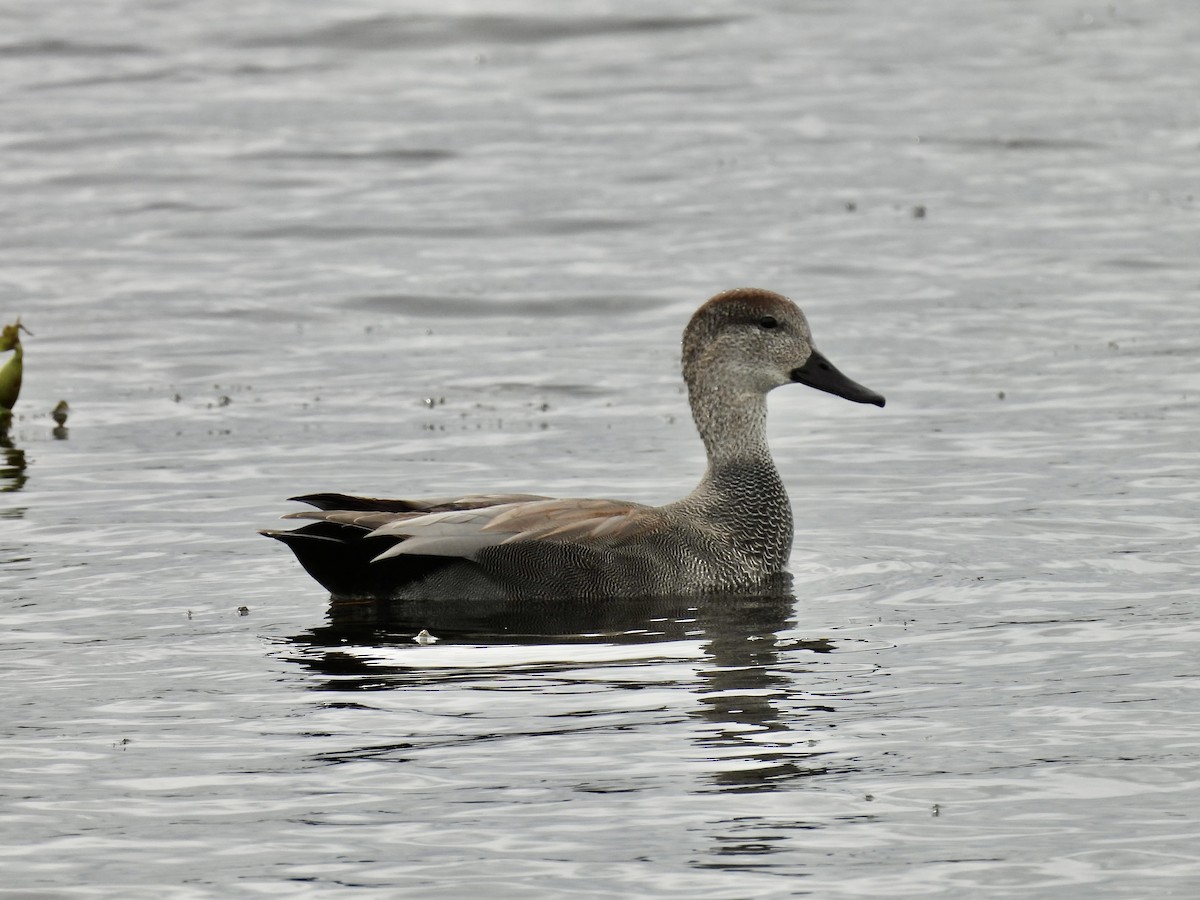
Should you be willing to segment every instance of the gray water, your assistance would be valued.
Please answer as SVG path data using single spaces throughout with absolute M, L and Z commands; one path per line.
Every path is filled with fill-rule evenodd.
M 615 4 L 92 2 L 0 3 L 0 318 L 26 322 L 26 386 L 0 467 L 0 754 L 0 892 L 29 897 L 882 897 L 1194 897 L 1200 890 L 1200 637 L 1197 608 L 1200 391 L 1198 5 L 1166 2 L 803 2 Z M 882 412 L 796 387 L 772 395 L 771 441 L 797 512 L 794 598 L 774 602 L 545 611 L 502 622 L 465 612 L 334 609 L 283 548 L 258 537 L 299 493 L 330 490 L 397 496 L 498 489 L 664 502 L 689 491 L 704 466 L 677 375 L 678 334 L 694 307 L 715 291 L 745 283 L 782 291 L 805 306 L 822 350 L 852 377 L 888 395 Z M 63 398 L 74 412 L 57 438 L 48 411 Z M 427 615 L 438 643 L 414 642 Z

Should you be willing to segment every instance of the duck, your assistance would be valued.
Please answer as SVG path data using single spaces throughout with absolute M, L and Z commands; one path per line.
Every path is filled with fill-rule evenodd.
M 885 397 L 848 378 L 816 349 L 805 313 L 788 297 L 762 288 L 738 288 L 717 293 L 698 308 L 682 332 L 682 373 L 695 426 L 706 451 L 707 467 L 694 491 L 661 507 L 615 499 L 557 498 L 519 493 L 480 493 L 412 499 L 387 499 L 321 492 L 289 498 L 311 507 L 283 518 L 307 521 L 302 527 L 259 532 L 288 546 L 307 572 L 337 600 L 478 600 L 649 598 L 753 590 L 785 578 L 793 540 L 793 517 L 787 491 L 770 452 L 766 433 L 768 392 L 785 385 L 800 384 L 858 403 L 885 407 Z

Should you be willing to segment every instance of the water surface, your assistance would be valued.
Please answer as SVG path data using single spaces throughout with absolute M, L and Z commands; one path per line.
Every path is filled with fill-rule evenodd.
M 868 2 L 719 5 L 446 5 L 116 2 L 0 5 L 0 184 L 4 197 L 3 309 L 27 322 L 26 385 L 0 464 L 0 618 L 4 655 L 0 852 L 6 889 L 48 896 L 578 896 L 1191 896 L 1200 886 L 1196 424 L 1199 396 L 1195 55 L 1200 10 L 1149 0 L 1111 5 L 918 2 L 893 15 Z M 788 597 L 514 613 L 331 608 L 283 548 L 256 537 L 299 493 L 323 490 L 391 494 L 503 489 L 660 502 L 687 492 L 703 468 L 677 374 L 678 335 L 691 310 L 714 291 L 744 283 L 783 291 L 805 306 L 822 350 L 851 376 L 889 396 L 882 412 L 795 387 L 772 397 L 771 439 L 797 514 L 792 590 Z M 58 438 L 48 410 L 65 397 L 74 412 Z

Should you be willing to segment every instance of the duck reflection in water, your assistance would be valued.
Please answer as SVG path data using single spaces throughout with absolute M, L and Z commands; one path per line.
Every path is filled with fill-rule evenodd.
M 0 468 L 0 492 L 15 492 L 20 490 L 28 480 L 26 455 L 24 450 L 14 444 L 5 426 L 0 423 L 0 457 L 4 461 Z
M 774 578 L 767 592 L 595 599 L 583 598 L 471 598 L 397 602 L 388 600 L 331 600 L 327 624 L 299 638 L 311 647 L 384 643 L 400 646 L 412 641 L 414 636 L 424 630 L 440 639 L 464 643 L 498 644 L 598 643 L 629 644 L 715 637 L 728 633 L 770 638 L 787 624 L 795 603 L 789 574 Z
M 789 576 L 782 576 L 768 593 L 594 600 L 399 603 L 386 601 L 332 601 L 327 624 L 290 638 L 286 656 L 317 676 L 311 689 L 338 693 L 389 690 L 434 689 L 483 676 L 492 690 L 502 690 L 510 677 L 516 690 L 528 677 L 531 664 L 550 686 L 576 672 L 608 665 L 586 657 L 572 662 L 570 645 L 664 645 L 652 664 L 675 667 L 701 653 L 700 669 L 685 666 L 694 682 L 677 686 L 687 690 L 686 714 L 698 721 L 696 744 L 715 764 L 706 779 L 708 790 L 776 790 L 791 779 L 830 771 L 820 751 L 810 750 L 795 730 L 809 731 L 824 709 L 796 704 L 796 682 L 805 678 L 815 660 L 838 650 L 829 638 L 795 638 L 795 601 Z M 462 668 L 451 655 L 460 647 L 529 647 L 528 658 L 506 658 L 495 666 Z M 422 736 L 412 735 L 401 744 L 376 745 L 321 756 L 325 762 L 410 755 Z M 627 688 L 628 659 L 616 663 L 612 676 Z M 424 646 L 413 639 L 424 630 L 438 639 L 439 647 Z M 567 646 L 549 662 L 538 648 Z

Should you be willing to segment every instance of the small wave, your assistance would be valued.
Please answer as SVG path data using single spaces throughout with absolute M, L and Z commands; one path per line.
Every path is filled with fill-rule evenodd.
M 383 16 L 352 20 L 301 32 L 262 35 L 236 42 L 239 46 L 262 47 L 310 47 L 367 50 L 384 50 L 415 46 L 423 48 L 481 41 L 498 43 L 525 44 L 633 33 L 649 33 L 721 26 L 737 19 L 729 16 L 633 17 L 586 17 L 476 15 L 472 16 Z

